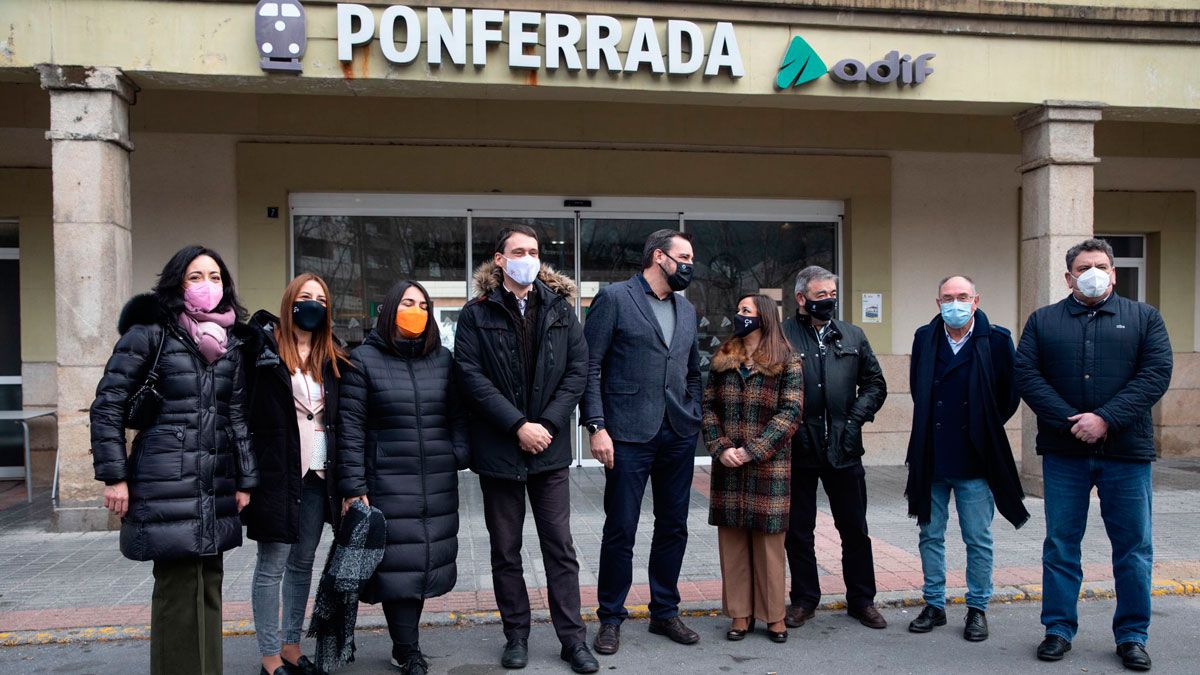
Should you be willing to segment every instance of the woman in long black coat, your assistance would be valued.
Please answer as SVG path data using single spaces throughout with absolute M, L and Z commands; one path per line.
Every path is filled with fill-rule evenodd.
M 249 322 L 254 339 L 245 345 L 251 441 L 260 474 L 259 486 L 253 491 L 251 503 L 242 513 L 249 537 L 259 542 L 252 591 L 252 604 L 263 675 L 317 675 L 321 670 L 301 652 L 300 642 L 316 550 L 326 524 L 340 511 L 340 497 L 333 488 L 335 479 L 331 472 L 340 376 L 349 363 L 334 334 L 329 289 L 320 277 L 306 272 L 293 279 L 284 290 L 279 317 L 260 309 Z M 282 586 L 282 632 L 279 624 Z
M 221 673 L 221 607 L 222 553 L 243 543 L 239 511 L 246 506 L 258 477 L 247 434 L 241 343 L 248 337 L 231 275 L 217 252 L 193 245 L 177 252 L 163 269 L 153 293 L 133 297 L 122 311 L 118 327 L 121 336 L 108 362 L 90 411 L 92 451 L 96 479 L 105 482 L 104 505 L 121 518 L 120 549 L 128 559 L 153 562 L 154 587 L 151 608 L 151 673 Z M 149 377 L 159 349 L 157 390 L 164 398 L 152 421 L 137 436 L 127 457 L 125 431 L 127 402 Z
M 338 421 L 338 490 L 344 498 L 343 511 L 357 498 L 382 511 L 387 520 L 387 544 L 383 559 L 361 596 L 363 602 L 382 603 L 393 644 L 393 663 L 405 674 L 424 675 L 429 667 L 419 649 L 417 628 L 425 599 L 447 594 L 455 585 L 458 525 L 458 470 L 465 468 L 468 460 L 466 428 L 454 380 L 451 353 L 441 345 L 436 321 L 429 320 L 434 305 L 423 287 L 414 281 L 402 281 L 392 288 L 382 306 L 375 328 L 350 356 L 351 363 L 342 376 Z

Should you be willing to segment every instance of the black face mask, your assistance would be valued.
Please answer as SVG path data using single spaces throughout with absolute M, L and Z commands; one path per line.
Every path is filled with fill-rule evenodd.
M 735 326 L 733 336 L 740 338 L 745 336 L 759 329 L 761 325 L 761 321 L 760 317 L 743 316 L 739 315 L 734 318 Z
M 678 261 L 664 251 L 664 255 L 671 260 L 676 263 L 676 270 L 673 274 L 667 273 L 667 269 L 660 264 L 660 268 L 666 277 L 667 282 L 672 291 L 678 292 L 686 289 L 692 281 L 693 269 L 693 265 Z
M 805 304 L 805 309 L 808 315 L 814 319 L 824 322 L 830 320 L 833 316 L 836 310 L 837 299 L 833 298 L 819 300 L 807 300 Z
M 292 319 L 297 328 L 307 332 L 312 332 L 324 324 L 327 312 L 326 307 L 319 302 L 312 300 L 294 302 Z

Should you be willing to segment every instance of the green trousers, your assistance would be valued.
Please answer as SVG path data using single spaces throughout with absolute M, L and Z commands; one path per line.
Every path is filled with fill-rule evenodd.
M 151 675 L 219 675 L 222 671 L 222 586 L 223 570 L 222 555 L 166 562 L 155 561 L 153 565 L 154 586 L 151 609 Z

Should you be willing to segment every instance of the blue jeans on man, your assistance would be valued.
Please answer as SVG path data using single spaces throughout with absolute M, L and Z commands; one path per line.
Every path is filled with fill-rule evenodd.
M 920 527 L 919 549 L 924 577 L 924 600 L 927 606 L 944 609 L 946 573 L 945 558 L 945 536 L 949 515 L 949 499 L 953 491 L 960 526 L 967 553 L 966 579 L 968 590 L 966 597 L 966 605 L 986 612 L 992 593 L 993 552 L 991 526 L 994 515 L 994 501 L 991 489 L 986 479 L 934 478 L 931 487 L 931 503 L 930 522 Z
M 1071 641 L 1078 629 L 1077 602 L 1082 582 L 1081 543 L 1085 531 L 1092 487 L 1097 488 L 1103 522 L 1112 547 L 1113 570 L 1117 600 L 1113 624 L 1114 637 L 1118 645 L 1131 642 L 1146 645 L 1151 617 L 1151 580 L 1153 560 L 1151 511 L 1152 487 L 1150 462 L 1108 459 L 1098 456 L 1073 456 L 1047 453 L 1043 457 L 1043 470 L 1047 532 L 1043 550 L 1043 597 L 1041 619 L 1047 633 Z
M 647 443 L 614 442 L 614 468 L 606 470 L 604 505 L 606 516 L 602 540 L 597 588 L 598 616 L 603 624 L 620 624 L 628 615 L 625 603 L 632 581 L 632 559 L 643 497 L 648 479 L 652 486 L 654 523 L 649 561 L 650 613 L 652 620 L 668 620 L 678 615 L 679 594 L 678 580 L 688 537 L 687 524 L 697 435 L 679 436 L 665 420 L 657 435 Z

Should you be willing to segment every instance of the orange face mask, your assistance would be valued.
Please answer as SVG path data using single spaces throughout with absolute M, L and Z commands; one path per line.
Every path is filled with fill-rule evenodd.
M 418 337 L 425 331 L 428 319 L 428 315 L 427 311 L 417 306 L 410 307 L 401 307 L 396 315 L 396 325 L 403 337 L 410 339 Z

